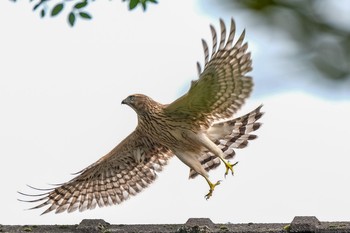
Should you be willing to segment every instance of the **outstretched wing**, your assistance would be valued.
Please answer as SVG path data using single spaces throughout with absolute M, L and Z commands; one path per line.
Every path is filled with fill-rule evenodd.
M 205 58 L 205 65 L 202 73 L 199 63 L 197 63 L 198 67 L 199 79 L 192 82 L 190 89 L 187 93 L 166 107 L 165 112 L 175 118 L 185 118 L 192 121 L 193 124 L 210 126 L 213 120 L 217 120 L 230 118 L 241 106 L 246 98 L 250 95 L 253 85 L 251 77 L 244 75 L 252 69 L 251 64 L 250 53 L 246 51 L 248 47 L 247 43 L 243 43 L 245 32 L 244 30 L 234 46 L 232 46 L 235 33 L 235 23 L 231 18 L 231 26 L 228 38 L 226 41 L 226 28 L 224 22 L 220 19 L 221 33 L 221 37 L 218 49 L 217 48 L 217 35 L 213 25 L 210 26 L 212 34 L 213 44 L 212 53 L 210 57 L 207 43 L 202 39 Z
M 97 204 L 100 207 L 118 204 L 129 198 L 130 195 L 135 195 L 155 180 L 156 176 L 156 171 L 161 171 L 163 166 L 166 164 L 168 159 L 173 155 L 168 149 L 152 143 L 146 137 L 136 130 L 110 152 L 93 164 L 78 173 L 79 175 L 68 182 L 62 184 L 55 188 L 49 189 L 36 189 L 40 191 L 48 191 L 45 193 L 32 195 L 21 193 L 19 194 L 38 198 L 34 200 L 28 200 L 25 202 L 40 202 L 42 203 L 30 209 L 34 209 L 49 206 L 43 213 L 44 214 L 53 211 L 60 213 L 65 211 L 70 212 L 77 210 L 82 211 L 95 208 Z

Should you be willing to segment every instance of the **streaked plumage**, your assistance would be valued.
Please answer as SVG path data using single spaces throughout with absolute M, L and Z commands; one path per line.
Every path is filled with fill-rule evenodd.
M 243 43 L 245 33 L 244 31 L 234 45 L 235 27 L 233 19 L 227 40 L 224 22 L 220 20 L 221 33 L 219 44 L 217 42 L 217 35 L 214 27 L 210 26 L 213 42 L 211 55 L 206 41 L 202 40 L 205 58 L 204 69 L 197 63 L 199 79 L 192 82 L 190 89 L 187 93 L 169 105 L 163 105 L 142 94 L 131 95 L 121 102 L 134 109 L 138 117 L 138 124 L 135 130 L 109 153 L 88 167 L 79 172 L 75 178 L 54 188 L 46 190 L 37 189 L 45 193 L 33 195 L 21 194 L 38 198 L 26 202 L 42 202 L 32 209 L 47 207 L 44 213 L 52 211 L 58 212 L 91 209 L 97 205 L 101 207 L 120 203 L 139 192 L 155 180 L 157 174 L 172 156 L 176 155 L 180 160 L 190 167 L 190 177 L 194 179 L 198 174 L 204 177 L 210 186 L 210 191 L 205 197 L 209 198 L 218 182 L 214 184 L 210 182 L 207 172 L 219 165 L 221 161 L 226 165 L 226 173 L 234 166 L 224 159 L 234 158 L 235 153 L 233 149 L 247 147 L 248 141 L 257 138 L 251 133 L 260 127 L 260 123 L 255 122 L 263 115 L 260 111 L 261 106 L 249 113 L 241 117 L 233 119 L 233 115 L 242 105 L 251 92 L 253 84 L 252 78 L 245 74 L 251 70 L 251 59 L 247 43 Z

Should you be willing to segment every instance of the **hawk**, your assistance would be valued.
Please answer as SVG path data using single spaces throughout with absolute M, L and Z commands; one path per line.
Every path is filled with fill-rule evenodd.
M 204 69 L 197 63 L 199 78 L 192 82 L 188 92 L 170 104 L 161 104 L 143 94 L 132 94 L 121 102 L 131 108 L 137 113 L 138 124 L 135 130 L 107 154 L 91 165 L 77 173 L 74 179 L 50 189 L 36 189 L 45 193 L 31 195 L 19 192 L 20 194 L 36 198 L 25 202 L 41 202 L 31 209 L 47 207 L 43 214 L 53 211 L 60 213 L 65 211 L 70 212 L 77 210 L 82 211 L 89 209 L 117 204 L 140 192 L 155 180 L 158 172 L 166 165 L 168 160 L 175 155 L 190 168 L 190 179 L 200 175 L 205 179 L 209 186 L 209 192 L 205 195 L 207 199 L 211 197 L 216 186 L 220 184 L 220 181 L 214 183 L 209 180 L 208 171 L 217 167 L 222 162 L 225 166 L 225 177 L 229 172 L 234 173 L 233 167 L 236 163 L 229 162 L 235 155 L 234 149 L 247 147 L 248 141 L 258 137 L 250 133 L 259 128 L 261 124 L 256 121 L 264 114 L 260 111 L 262 105 L 251 112 L 238 118 L 232 117 L 251 93 L 253 84 L 251 76 L 245 76 L 252 68 L 252 62 L 247 43 L 243 43 L 245 30 L 233 45 L 236 29 L 232 18 L 229 34 L 226 39 L 226 28 L 224 22 L 220 19 L 220 38 L 218 42 L 215 28 L 210 24 L 212 39 L 212 51 L 210 55 L 207 43 L 202 39 L 205 58 Z

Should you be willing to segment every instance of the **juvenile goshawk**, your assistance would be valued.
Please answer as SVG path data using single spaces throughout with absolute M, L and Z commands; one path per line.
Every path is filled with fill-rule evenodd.
M 19 193 L 36 198 L 27 202 L 42 202 L 31 209 L 49 206 L 42 214 L 52 211 L 59 213 L 65 211 L 71 212 L 77 210 L 82 211 L 88 209 L 92 209 L 97 205 L 101 207 L 120 203 L 125 200 L 131 195 L 135 195 L 155 180 L 156 175 L 174 154 L 190 168 L 190 178 L 200 175 L 209 183 L 209 192 L 205 197 L 210 198 L 215 187 L 220 182 L 213 183 L 209 180 L 207 172 L 223 162 L 226 168 L 225 175 L 230 171 L 233 175 L 233 165 L 227 159 L 233 158 L 235 154 L 234 149 L 246 147 L 249 141 L 257 137 L 250 132 L 257 130 L 261 124 L 256 122 L 262 115 L 260 106 L 251 112 L 238 118 L 233 118 L 234 113 L 239 109 L 251 92 L 253 84 L 252 78 L 245 74 L 252 70 L 250 54 L 247 50 L 247 43 L 243 43 L 245 32 L 243 32 L 233 46 L 233 41 L 235 34 L 235 24 L 232 18 L 228 37 L 226 40 L 226 29 L 224 22 L 220 20 L 221 33 L 219 42 L 217 42 L 217 34 L 213 26 L 210 26 L 213 46 L 210 56 L 207 43 L 202 39 L 205 58 L 204 69 L 197 63 L 199 78 L 193 82 L 188 92 L 184 95 L 170 104 L 161 104 L 142 94 L 135 94 L 129 96 L 121 102 L 134 109 L 138 117 L 138 125 L 133 132 L 111 151 L 96 162 L 79 172 L 77 176 L 69 181 L 51 189 L 36 189 L 45 193 L 32 195 Z

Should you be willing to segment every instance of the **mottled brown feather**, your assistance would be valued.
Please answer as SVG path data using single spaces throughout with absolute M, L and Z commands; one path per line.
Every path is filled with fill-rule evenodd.
M 228 39 L 226 41 L 226 27 L 222 20 L 220 20 L 221 36 L 220 43 L 217 51 L 217 33 L 212 25 L 211 28 L 213 44 L 211 57 L 209 57 L 209 50 L 206 42 L 202 40 L 204 51 L 205 61 L 204 70 L 200 73 L 201 69 L 198 64 L 198 71 L 200 75 L 198 80 L 193 81 L 189 91 L 184 95 L 166 107 L 165 113 L 174 117 L 182 118 L 186 117 L 191 120 L 193 124 L 201 127 L 205 125 L 208 129 L 214 121 L 230 118 L 239 109 L 251 92 L 253 84 L 251 77 L 244 75 L 251 70 L 252 71 L 250 53 L 246 52 L 248 47 L 247 43 L 243 43 L 245 32 L 244 30 L 235 44 L 232 46 L 236 28 L 233 19 L 231 19 L 231 26 Z
M 91 165 L 79 172 L 78 176 L 56 188 L 54 188 L 42 198 L 35 200 L 31 200 L 31 202 L 38 201 L 42 203 L 30 209 L 35 209 L 47 206 L 49 207 L 42 213 L 44 214 L 53 211 L 60 213 L 65 211 L 70 212 L 77 210 L 82 211 L 88 209 L 93 209 L 97 205 L 100 207 L 118 204 L 127 199 L 131 195 L 135 195 L 145 188 L 155 180 L 157 171 L 161 171 L 163 166 L 167 164 L 167 160 L 173 155 L 169 150 L 159 145 L 150 143 L 143 143 L 147 139 L 143 133 L 136 130 L 125 139 L 109 153 Z M 141 153 L 143 156 L 143 160 L 137 161 L 134 154 Z M 153 147 L 148 147 L 149 144 Z

